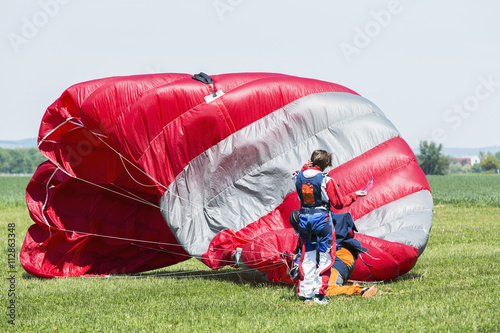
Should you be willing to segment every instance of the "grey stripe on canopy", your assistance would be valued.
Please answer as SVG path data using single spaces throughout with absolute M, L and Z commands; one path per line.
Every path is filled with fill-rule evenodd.
M 413 246 L 419 249 L 419 255 L 423 253 L 428 240 L 429 234 L 432 224 L 432 219 L 433 201 L 431 193 L 426 190 L 422 190 L 389 203 L 374 210 L 355 221 L 355 225 L 360 233 L 386 240 Z
M 239 230 L 277 208 L 286 196 L 295 190 L 291 174 L 305 163 L 314 149 L 324 149 L 333 153 L 333 167 L 343 164 L 384 142 L 399 135 L 397 130 L 378 107 L 363 97 L 347 93 L 332 92 L 309 95 L 293 102 L 240 130 L 193 159 L 170 185 L 160 201 L 163 217 L 178 241 L 190 255 L 197 257 L 205 253 L 215 235 L 225 229 Z

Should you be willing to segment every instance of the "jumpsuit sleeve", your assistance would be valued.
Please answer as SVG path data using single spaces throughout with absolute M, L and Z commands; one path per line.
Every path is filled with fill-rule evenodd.
M 332 206 L 336 209 L 341 209 L 350 205 L 355 201 L 357 197 L 356 193 L 353 192 L 343 196 L 338 187 L 334 179 L 332 178 L 326 183 L 326 189 L 327 195 L 330 201 Z

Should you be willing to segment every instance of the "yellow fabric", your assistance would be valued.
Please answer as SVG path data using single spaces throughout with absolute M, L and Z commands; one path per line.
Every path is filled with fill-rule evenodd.
M 340 259 L 349 267 L 354 263 L 354 258 L 351 252 L 345 248 L 341 248 L 340 250 L 336 251 L 336 256 Z
M 339 274 L 337 270 L 332 267 L 331 269 L 331 273 L 329 281 L 329 285 L 326 291 L 326 296 L 341 295 L 346 294 L 344 295 L 361 294 L 363 287 L 356 285 L 349 286 L 337 285 L 337 281 Z M 351 252 L 344 248 L 342 248 L 336 252 L 336 256 L 344 262 L 348 267 L 352 266 L 354 262 L 354 258 Z
M 355 285 L 349 286 L 339 286 L 333 285 L 335 286 L 330 286 L 328 287 L 326 292 L 326 296 L 343 295 L 349 295 L 347 296 L 354 294 L 360 295 L 362 291 L 363 287 Z

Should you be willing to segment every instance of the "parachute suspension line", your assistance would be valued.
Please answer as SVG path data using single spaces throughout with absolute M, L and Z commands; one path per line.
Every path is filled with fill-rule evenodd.
M 99 133 L 98 133 L 91 131 L 90 131 L 93 135 L 102 137 L 107 138 L 109 137 L 103 134 Z
M 121 154 L 100 138 L 100 136 L 105 136 L 97 133 L 91 132 L 93 134 L 97 136 L 99 140 L 109 147 L 110 149 L 118 155 L 124 167 L 131 179 L 141 186 L 148 187 L 153 187 L 157 185 L 149 185 L 143 184 L 139 182 L 134 178 L 132 176 L 125 165 L 124 160 L 134 167 L 139 171 L 169 192 L 174 196 L 189 203 L 194 206 L 197 206 L 201 208 L 205 208 L 204 206 L 195 203 L 174 193 L 164 185 L 159 182 L 152 177 L 148 174 L 132 163 Z M 131 197 L 94 183 L 78 177 L 71 174 L 67 170 L 63 169 L 60 165 L 49 158 L 49 159 L 57 168 L 65 173 L 70 177 L 81 181 L 98 187 L 107 190 L 111 192 L 139 202 L 145 204 L 152 206 L 161 210 L 163 210 L 161 207 L 143 199 L 127 191 L 115 184 L 109 183 L 136 197 Z M 84 126 L 78 123 L 74 123 L 77 125 L 84 127 Z M 58 127 L 62 125 L 61 123 Z M 41 140 L 40 144 L 43 142 Z M 63 122 L 66 123 L 67 121 Z
M 51 227 L 43 214 L 43 217 L 49 229 L 49 232 L 52 233 L 52 229 L 56 229 L 59 231 L 77 233 L 83 235 L 107 238 L 132 242 L 137 242 L 168 246 L 174 246 L 183 247 L 179 244 L 175 243 L 169 243 L 137 239 L 106 235 L 66 229 L 58 227 Z M 52 174 L 46 185 L 46 199 L 43 206 L 44 211 L 48 198 L 48 192 L 51 180 L 58 171 L 62 171 L 71 177 L 86 183 L 100 188 L 125 197 L 154 207 L 162 210 L 162 208 L 148 201 L 138 197 L 134 194 L 130 192 L 130 196 L 113 190 L 95 183 L 90 182 L 86 180 L 69 174 L 64 170 L 58 167 Z M 169 252 L 165 249 L 153 248 L 148 249 L 181 255 L 179 252 Z M 264 258 L 265 259 L 269 259 L 273 257 L 277 254 L 281 254 L 279 251 Z M 193 257 L 201 261 L 201 256 L 187 255 Z M 231 260 L 221 260 L 220 261 L 230 264 Z M 257 237 L 264 242 L 267 241 L 260 238 L 262 236 L 258 235 Z M 136 246 L 140 246 L 142 245 L 134 244 Z M 254 253 L 261 253 L 256 251 Z M 115 184 L 111 184 L 116 186 Z
M 222 272 L 221 271 L 215 272 L 214 270 L 210 270 L 202 271 L 204 273 L 200 273 L 200 270 L 188 270 L 180 272 L 164 272 L 152 274 L 147 273 L 142 276 L 140 272 L 138 275 L 127 274 L 121 275 L 103 275 L 105 276 L 87 275 L 79 276 L 79 278 L 94 278 L 114 278 L 118 279 L 137 278 L 160 277 L 166 277 L 183 278 L 204 277 L 217 276 L 232 275 L 237 274 L 241 279 L 240 273 L 251 273 L 259 270 L 252 268 L 247 268 L 245 269 L 241 268 L 239 269 L 228 269 Z M 264 266 L 261 268 L 271 268 L 272 264 L 268 266 Z
M 165 209 L 158 205 L 148 201 L 128 191 L 113 183 L 109 184 L 112 185 L 123 191 L 125 191 L 128 195 L 119 192 L 98 184 L 91 182 L 79 177 L 70 175 L 68 174 L 69 176 L 73 178 L 94 186 L 110 192 L 138 202 L 144 204 L 151 206 L 160 210 L 160 211 L 164 211 Z M 196 205 L 200 207 L 204 208 L 204 206 L 198 205 L 191 202 L 187 199 L 180 197 L 180 196 L 173 194 L 181 199 L 182 199 L 186 200 L 193 205 Z
M 137 244 L 132 243 L 135 241 L 135 242 L 139 242 L 159 245 L 174 246 L 182 247 L 181 246 L 181 245 L 173 243 L 168 243 L 155 241 L 151 241 L 131 238 L 122 237 L 107 235 L 93 233 L 81 231 L 72 230 L 60 228 L 55 228 L 59 231 L 71 233 L 75 233 L 80 234 L 86 236 L 92 236 L 117 240 L 121 240 L 129 242 L 134 245 L 137 246 L 141 246 Z M 155 250 L 159 250 L 161 249 L 155 248 L 150 248 Z M 178 252 L 170 252 L 172 253 L 176 253 Z M 180 255 L 183 255 L 179 253 L 178 253 Z
M 100 185 L 89 181 L 71 174 L 66 170 L 62 168 L 56 163 L 49 158 L 49 159 L 57 168 L 56 170 L 50 179 L 48 183 L 49 183 L 55 173 L 59 170 L 63 172 L 67 175 L 72 178 L 83 182 L 97 187 L 102 189 L 113 193 L 124 197 L 141 203 L 152 206 L 161 210 L 161 207 L 150 202 L 137 196 L 137 195 L 131 193 L 121 188 L 118 185 L 110 183 L 113 185 L 130 194 L 131 195 L 127 195 L 111 189 Z M 48 196 L 48 191 L 47 194 Z
M 71 174 L 49 158 L 49 159 L 57 168 L 54 173 L 58 170 L 63 172 L 67 175 L 72 178 L 97 187 L 110 192 L 138 202 L 144 204 L 154 207 L 161 211 L 165 210 L 163 208 L 140 197 L 124 189 L 113 183 L 109 184 L 112 185 L 128 193 L 130 195 L 127 195 L 103 186 L 84 179 Z M 194 206 L 198 206 L 202 208 L 206 208 L 204 206 L 196 204 L 187 199 L 183 198 L 167 189 L 173 195 L 183 200 L 187 201 Z M 51 226 L 47 223 L 49 227 Z M 48 197 L 48 191 L 47 194 Z
M 120 190 L 126 192 L 131 197 L 126 197 L 141 203 L 152 206 L 161 210 L 161 207 L 155 204 L 150 202 L 145 199 L 140 197 L 140 196 L 129 191 L 113 183 L 109 183 L 109 185 L 113 185 L 114 186 Z M 121 193 L 118 194 L 122 195 Z
M 120 154 L 119 153 L 120 160 L 122 163 L 125 170 L 132 180 L 136 182 L 138 184 L 145 187 L 156 187 L 156 185 L 149 185 L 140 183 L 140 182 L 133 177 L 127 168 L 124 161 L 125 158 Z
M 104 144 L 111 150 L 118 155 L 127 173 L 131 179 L 141 186 L 148 187 L 153 187 L 157 185 L 151 185 L 143 184 L 136 180 L 130 173 L 124 161 L 128 162 L 132 166 L 136 168 L 136 169 L 172 195 L 178 198 L 187 202 L 193 206 L 196 206 L 200 208 L 205 208 L 205 206 L 194 202 L 175 193 L 170 189 L 137 166 L 132 163 L 119 152 L 100 137 L 108 138 L 105 135 L 89 131 L 94 135 Z M 69 122 L 83 128 L 85 127 L 81 120 L 74 117 L 70 117 L 56 127 L 47 134 L 45 136 L 39 143 L 38 148 L 44 142 L 46 138 L 60 127 L 66 123 Z M 82 181 L 102 188 L 110 191 L 114 193 L 119 194 L 128 198 L 133 199 L 133 198 L 127 196 L 109 189 L 85 180 L 76 176 L 71 175 L 68 171 L 63 169 L 59 164 L 51 160 L 52 163 L 57 166 L 57 168 L 64 172 L 69 176 L 73 178 L 78 179 Z M 137 201 L 153 206 L 161 210 L 163 210 L 160 206 L 156 205 L 144 200 L 137 199 Z M 73 122 L 74 119 L 77 122 Z M 112 184 L 116 186 L 118 185 Z
M 109 184 L 115 186 L 119 189 L 126 192 L 127 194 L 122 193 L 73 175 L 49 158 L 57 168 L 52 174 L 46 185 L 46 198 L 43 207 L 44 211 L 48 200 L 48 193 L 51 180 L 59 170 L 63 172 L 72 178 L 124 197 L 138 202 L 144 204 L 163 210 L 160 206 L 154 204 L 128 191 L 113 183 Z M 193 202 L 186 198 L 180 196 L 132 163 L 120 153 L 101 138 L 106 136 L 102 134 L 91 132 L 94 135 L 110 149 L 118 155 L 129 177 L 138 184 L 145 187 L 153 187 L 157 185 L 150 185 L 142 184 L 133 177 L 126 166 L 125 161 L 170 193 L 174 196 L 189 203 L 194 206 L 205 208 L 205 206 Z M 133 245 L 167 253 L 186 256 L 193 257 L 201 261 L 201 257 L 170 251 L 160 248 L 152 248 L 137 244 L 131 242 L 137 242 L 145 243 L 168 246 L 182 246 L 178 244 L 159 242 L 128 238 L 71 230 L 55 227 L 59 231 L 77 233 L 83 235 L 107 238 L 126 241 L 130 242 Z M 85 127 L 78 118 L 70 117 L 60 124 L 46 135 L 40 142 L 39 146 L 56 130 L 63 125 L 69 122 L 80 127 Z M 52 228 L 43 213 L 44 220 L 48 227 L 50 234 L 54 227 Z M 257 235 L 253 238 L 258 238 L 267 245 L 272 245 L 266 240 L 261 238 L 261 235 Z M 277 252 L 260 260 L 270 259 L 277 255 L 282 253 Z M 232 264 L 231 260 L 221 260 L 220 261 Z M 261 268 L 271 267 L 275 264 L 271 264 Z M 256 270 L 250 267 L 249 270 Z M 71 121 L 76 120 L 76 122 Z
M 246 261 L 245 264 L 253 264 L 258 263 L 262 261 L 271 259 L 279 255 L 284 254 L 280 252 L 276 252 L 276 253 L 269 254 L 269 255 L 260 259 L 250 260 L 252 261 Z M 232 261 L 228 260 L 218 260 L 224 262 L 232 263 Z M 270 264 L 267 266 L 261 266 L 264 267 L 271 267 L 276 265 L 274 264 Z M 282 262 L 285 262 L 285 260 L 280 256 L 281 259 L 278 261 Z M 253 251 L 248 251 L 251 253 L 259 253 L 261 252 Z
M 161 209 L 162 208 L 157 205 L 146 200 L 136 196 L 131 193 L 128 193 L 131 195 L 127 195 L 98 184 L 91 182 L 81 178 L 74 176 L 70 176 L 73 178 L 102 189 L 124 197 L 144 204 L 157 208 L 161 210 Z M 115 186 L 116 186 L 121 189 L 121 188 L 116 185 L 117 184 L 111 184 Z M 129 191 L 123 190 L 127 192 Z
M 178 252 L 170 251 L 166 249 L 162 248 L 156 248 L 138 244 L 132 243 L 130 244 L 132 245 L 144 248 L 151 250 L 159 251 L 164 253 L 173 254 L 177 254 L 187 256 L 191 258 L 194 258 L 200 261 L 201 261 L 202 257 L 200 256 L 193 255 L 187 254 L 179 254 Z M 260 259 L 252 261 L 248 261 L 247 263 L 254 264 L 252 263 L 257 263 L 263 260 L 267 260 L 272 258 L 276 256 L 278 254 L 284 254 L 277 251 L 276 252 L 269 255 Z M 232 264 L 233 262 L 234 261 L 230 260 L 219 259 L 218 261 L 228 264 Z M 160 245 L 172 245 L 174 244 L 161 243 L 157 243 Z M 271 267 L 275 265 L 276 264 L 271 264 L 267 266 L 261 266 L 264 267 Z M 259 253 L 261 252 L 255 251 L 248 252 L 253 253 Z M 149 242 L 143 241 L 146 243 L 155 243 L 153 242 Z M 175 245 L 180 246 L 179 244 L 175 244 Z M 282 257 L 282 261 L 284 261 L 283 259 Z
M 57 229 L 57 231 L 72 233 L 75 233 L 86 236 L 92 236 L 130 242 L 130 246 L 131 245 L 165 253 L 178 255 L 197 259 L 201 261 L 201 256 L 196 256 L 188 254 L 181 253 L 176 251 L 170 251 L 166 249 L 160 247 L 160 248 L 151 247 L 144 245 L 133 243 L 136 242 L 144 243 L 163 246 L 182 247 L 180 244 L 145 240 L 130 238 L 107 235 L 81 231 L 67 229 L 56 227 L 50 227 L 49 225 L 49 229 Z M 266 257 L 264 257 L 260 260 L 254 260 L 257 262 L 264 260 L 270 259 L 276 256 L 276 254 L 283 254 L 279 252 L 274 253 Z M 219 261 L 229 264 L 233 263 L 232 260 L 226 260 L 220 259 Z M 270 264 L 265 266 L 262 266 L 262 268 L 274 266 L 276 264 Z M 261 253 L 256 251 L 250 253 Z M 252 263 L 255 261 L 249 261 L 248 263 Z
M 283 259 L 285 258 L 283 256 L 282 261 L 286 266 L 287 272 L 287 274 L 289 274 L 293 267 L 294 259 L 293 261 L 292 259 L 292 264 L 293 265 L 289 266 L 287 260 Z M 284 253 L 280 253 L 284 256 L 285 255 L 289 255 L 291 254 Z M 292 258 L 293 259 L 293 255 Z
M 274 244 L 270 242 L 270 241 L 263 238 L 262 239 L 262 235 L 253 235 L 253 238 L 251 239 L 259 239 L 264 244 L 268 246 L 268 248 L 273 248 L 274 246 Z M 268 257 L 264 258 L 267 259 L 272 258 L 274 255 L 279 254 L 285 254 L 277 251 L 276 252 Z M 247 240 L 236 236 L 233 236 L 234 239 L 242 241 L 246 241 Z M 257 253 L 257 252 L 251 252 L 253 253 Z
M 49 136 L 54 132 L 60 127 L 64 125 L 65 123 L 69 122 L 74 119 L 78 120 L 77 121 L 77 123 L 71 122 L 73 124 L 77 125 L 81 127 L 84 127 L 84 125 L 80 122 L 78 118 L 73 117 L 69 117 L 63 122 L 54 128 L 42 138 L 38 144 L 38 148 L 39 148 L 41 144 L 45 141 L 48 136 Z
M 130 178 L 138 184 L 145 187 L 154 187 L 157 185 L 148 185 L 142 184 L 133 177 L 128 170 L 125 164 L 124 160 L 130 163 L 130 161 L 126 160 L 120 153 L 116 152 L 119 156 L 126 171 Z M 199 208 L 205 208 L 205 206 L 196 203 L 189 200 L 189 199 L 182 197 L 163 185 L 162 185 L 165 189 L 166 191 L 170 193 L 174 196 L 182 200 L 186 201 L 193 206 L 197 206 Z M 148 174 L 143 171 L 139 168 L 136 168 L 145 174 L 146 176 L 150 176 Z M 163 211 L 163 209 L 159 206 L 155 205 L 155 207 L 156 207 Z M 133 194 L 125 190 L 128 193 L 132 195 Z M 114 185 L 118 187 L 116 184 L 112 184 Z M 152 177 L 149 178 L 153 179 Z
M 100 185 L 72 175 L 58 166 L 56 168 L 47 182 L 46 187 L 46 197 L 45 201 L 43 205 L 43 211 L 45 211 L 45 208 L 48 201 L 48 192 L 50 188 L 50 183 L 52 179 L 59 170 L 63 172 L 72 178 L 83 182 L 100 188 L 125 197 L 129 199 L 161 209 L 160 207 L 131 193 L 130 192 L 130 196 L 124 194 L 105 187 Z M 121 240 L 132 242 L 134 241 L 155 244 L 160 245 L 173 246 L 177 246 L 181 247 L 181 245 L 174 243 L 168 243 L 127 238 L 93 233 L 86 232 L 74 230 L 64 229 L 57 226 L 53 227 L 50 225 L 43 213 L 42 215 L 48 227 L 50 233 L 51 235 L 54 228 L 59 231 L 76 233 L 84 235 L 100 237 Z M 118 185 L 112 184 L 116 186 Z
M 43 213 L 43 217 L 48 227 L 50 234 L 52 234 L 54 228 L 63 232 L 70 232 L 88 236 L 92 236 L 120 240 L 131 242 L 132 245 L 171 254 L 187 256 L 195 258 L 201 261 L 201 256 L 195 256 L 174 251 L 169 251 L 165 249 L 161 248 L 148 247 L 146 246 L 133 243 L 134 242 L 153 244 L 163 246 L 173 246 L 183 247 L 179 244 L 175 243 L 169 243 L 129 238 L 92 233 L 74 230 L 65 229 L 58 227 L 51 227 Z M 43 207 L 43 211 L 48 201 L 48 192 L 50 188 L 50 183 L 52 179 L 58 171 L 62 171 L 70 177 L 83 182 L 135 201 L 163 210 L 160 206 L 154 204 L 112 183 L 109 185 L 114 185 L 119 189 L 128 193 L 128 195 L 111 189 L 107 187 L 97 184 L 76 176 L 71 175 L 68 171 L 64 170 L 52 161 L 57 168 L 56 168 L 47 182 L 46 187 L 46 198 Z M 278 254 L 284 254 L 276 251 L 276 253 L 272 253 L 268 256 L 254 261 L 257 262 L 273 258 Z M 261 238 L 261 235 L 255 235 L 254 239 L 257 238 L 272 248 L 271 244 L 266 240 Z M 232 264 L 233 260 L 226 260 L 220 259 L 219 261 L 228 264 Z M 276 264 L 270 264 L 265 266 L 261 266 L 260 268 L 270 268 Z M 249 267 L 248 271 L 254 271 L 255 269 Z M 250 253 L 259 253 L 261 252 L 253 251 Z M 286 261 L 282 258 L 282 262 L 286 263 Z M 249 264 L 254 263 L 251 260 Z M 177 196 L 182 199 L 184 198 Z M 204 207 L 199 205 L 197 206 Z
M 110 149 L 117 154 L 120 158 L 128 162 L 131 166 L 135 167 L 138 171 L 142 173 L 150 179 L 155 183 L 160 186 L 166 190 L 167 190 L 167 186 L 164 185 L 155 179 L 150 175 L 137 166 L 132 163 L 127 159 L 119 152 L 102 139 L 102 138 L 98 137 L 98 139 L 102 142 Z M 140 183 L 135 179 L 131 176 L 126 167 L 125 164 L 123 164 L 126 171 L 132 179 L 133 180 L 137 183 L 142 186 L 147 186 L 151 187 L 156 185 L 145 185 Z M 122 160 L 122 164 L 123 162 L 123 160 Z
M 121 160 L 124 167 L 131 179 L 141 186 L 149 187 L 153 187 L 156 185 L 148 185 L 142 184 L 135 179 L 130 173 L 125 165 L 124 160 L 134 167 L 140 172 L 142 173 L 164 189 L 165 191 L 170 193 L 174 196 L 181 200 L 185 201 L 193 206 L 197 206 L 199 208 L 205 208 L 205 206 L 196 203 L 175 193 L 170 189 L 155 179 L 143 170 L 132 163 L 126 158 L 107 143 L 100 138 L 99 139 L 121 158 Z M 160 206 L 155 206 L 161 210 L 163 210 Z
M 133 245 L 144 248 L 170 254 L 177 254 L 176 252 L 165 250 L 167 249 L 157 248 L 153 248 L 143 245 L 135 244 L 131 244 Z M 230 274 L 239 272 L 254 271 L 258 269 L 254 268 L 241 268 L 236 271 L 231 272 Z M 277 264 L 269 264 L 264 266 L 260 266 L 260 268 L 264 269 L 273 267 Z M 197 256 L 192 256 L 188 254 L 185 255 L 196 259 L 201 261 L 199 257 Z M 191 271 L 183 271 L 182 274 L 191 272 L 195 273 L 200 271 L 196 271 L 195 270 Z M 211 274 L 207 274 L 207 276 L 212 275 L 219 275 L 211 272 L 213 272 L 213 270 L 211 271 L 206 271 L 210 273 Z M 233 263 L 232 261 L 228 260 L 220 260 L 220 261 L 228 263 Z M 269 259 L 274 257 L 274 255 L 270 255 L 269 257 L 263 258 L 265 259 Z M 178 273 L 175 273 L 171 274 L 167 274 L 167 276 L 170 275 L 175 275 Z M 285 264 L 286 266 L 286 261 L 282 260 Z M 228 274 L 226 273 L 222 273 L 221 275 Z
M 144 204 L 151 206 L 160 210 L 161 211 L 165 211 L 165 209 L 158 205 L 144 199 L 140 197 L 135 194 L 128 191 L 113 183 L 110 184 L 127 193 L 127 194 L 122 193 L 111 189 L 107 187 L 91 182 L 79 177 L 67 174 L 73 178 L 102 189 L 110 192 L 138 202 Z M 172 193 L 175 197 L 186 200 L 194 206 L 198 206 L 204 208 L 206 208 L 202 205 L 198 205 L 190 201 Z

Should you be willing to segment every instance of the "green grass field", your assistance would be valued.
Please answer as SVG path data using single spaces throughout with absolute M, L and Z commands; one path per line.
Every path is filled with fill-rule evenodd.
M 294 296 L 294 286 L 255 282 L 242 271 L 231 269 L 213 272 L 194 259 L 163 269 L 135 276 L 118 276 L 107 278 L 75 278 L 46 280 L 27 275 L 17 261 L 14 284 L 9 282 L 8 249 L 9 232 L 15 234 L 15 246 L 18 254 L 27 229 L 32 223 L 24 203 L 24 190 L 29 177 L 0 177 L 0 240 L 2 251 L 0 262 L 2 276 L 0 331 L 5 332 L 500 332 L 500 202 L 500 176 L 445 176 L 429 178 L 435 201 L 434 221 L 427 248 L 411 272 L 395 281 L 379 283 L 381 294 L 366 300 L 358 296 L 332 298 L 327 306 L 307 306 Z M 9 289 L 15 289 L 15 326 L 8 323 Z

